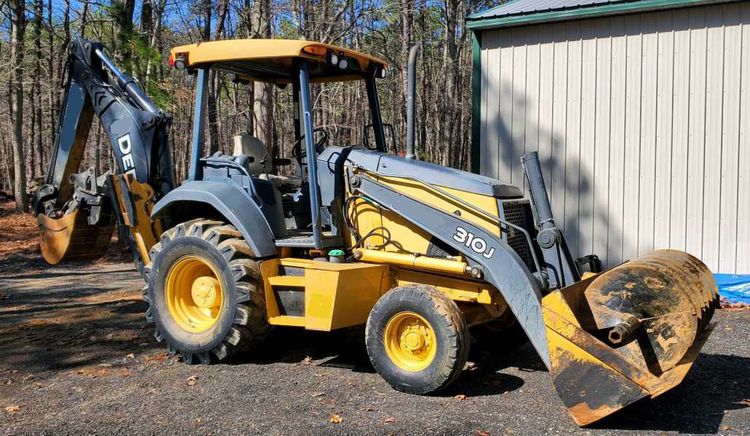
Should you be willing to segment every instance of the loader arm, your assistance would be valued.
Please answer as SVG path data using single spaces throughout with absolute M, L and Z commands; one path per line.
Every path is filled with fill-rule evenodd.
M 99 43 L 79 38 L 70 42 L 65 72 L 64 93 L 58 125 L 45 182 L 34 195 L 33 209 L 40 225 L 42 254 L 49 263 L 55 264 L 68 259 L 94 258 L 102 255 L 109 244 L 115 221 L 128 229 L 131 247 L 137 264 L 147 262 L 149 249 L 155 242 L 161 231 L 160 223 L 150 221 L 150 209 L 154 202 L 173 188 L 173 173 L 167 133 L 172 118 L 155 106 L 133 79 L 119 70 L 107 56 Z M 78 173 L 84 155 L 87 139 L 94 117 L 98 118 L 112 151 L 116 165 L 114 174 L 98 175 L 92 169 Z
M 588 425 L 642 398 L 657 396 L 680 383 L 691 366 L 712 328 L 709 322 L 718 302 L 716 285 L 707 267 L 689 254 L 671 250 L 660 250 L 627 262 L 610 270 L 583 279 L 567 247 L 563 232 L 555 225 L 536 153 L 529 153 L 523 160 L 538 232 L 533 242 L 527 237 L 529 245 L 536 244 L 541 260 L 534 256 L 534 272 L 506 241 L 467 218 L 477 208 L 457 198 L 450 209 L 439 208 L 383 180 L 391 174 L 357 169 L 347 173 L 351 192 L 364 198 L 371 205 L 403 218 L 463 256 L 467 270 L 476 279 L 484 280 L 498 290 L 552 376 L 556 390 L 578 425 Z M 423 198 L 433 195 L 452 196 L 441 188 L 422 182 Z M 508 224 L 498 217 L 487 217 L 503 230 Z M 402 175 L 399 177 L 417 180 L 418 176 Z

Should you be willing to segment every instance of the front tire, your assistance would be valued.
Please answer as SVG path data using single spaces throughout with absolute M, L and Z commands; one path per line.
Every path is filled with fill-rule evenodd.
M 158 341 L 165 341 L 170 352 L 180 354 L 185 363 L 209 363 L 225 360 L 236 354 L 248 351 L 265 338 L 269 329 L 266 316 L 264 292 L 259 269 L 248 246 L 235 228 L 222 222 L 198 219 L 180 224 L 166 231 L 150 253 L 151 261 L 145 268 L 148 284 L 144 291 L 144 298 L 150 306 L 145 317 L 155 324 L 155 336 Z
M 380 298 L 369 315 L 366 328 L 366 348 L 374 368 L 391 386 L 400 391 L 417 394 L 428 394 L 444 389 L 456 380 L 465 365 L 469 351 L 469 333 L 465 319 L 455 302 L 433 287 L 417 285 L 394 288 Z

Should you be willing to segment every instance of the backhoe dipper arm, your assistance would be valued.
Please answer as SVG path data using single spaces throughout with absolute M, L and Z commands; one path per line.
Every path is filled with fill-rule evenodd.
M 171 190 L 173 185 L 173 172 L 168 140 L 168 131 L 171 118 L 155 106 L 133 79 L 118 69 L 104 52 L 101 44 L 78 37 L 70 43 L 64 85 L 65 90 L 53 149 L 44 185 L 35 193 L 34 210 L 38 217 L 42 238 L 42 253 L 47 261 L 54 264 L 66 259 L 96 257 L 102 254 L 109 242 L 113 226 L 112 209 L 119 222 L 131 229 L 131 246 L 143 260 L 155 237 L 149 233 L 159 233 L 148 220 L 149 204 Z M 88 135 L 94 115 L 98 118 L 111 146 L 117 168 L 114 175 L 97 180 L 93 170 L 76 175 L 83 157 Z M 113 76 L 111 81 L 107 71 Z

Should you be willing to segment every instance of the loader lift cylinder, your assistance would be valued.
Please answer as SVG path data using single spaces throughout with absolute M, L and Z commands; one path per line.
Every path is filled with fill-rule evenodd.
M 537 151 L 522 155 L 521 161 L 529 187 L 531 203 L 535 211 L 538 230 L 537 241 L 543 254 L 545 265 L 541 282 L 548 282 L 551 289 L 561 288 L 576 283 L 581 280 L 579 270 L 568 248 L 562 232 L 555 224 L 541 169 Z
M 532 152 L 523 155 L 521 159 L 524 170 L 525 170 L 530 192 L 532 202 L 535 208 L 537 217 L 537 226 L 541 229 L 555 228 L 555 225 L 550 204 L 545 185 L 537 152 Z

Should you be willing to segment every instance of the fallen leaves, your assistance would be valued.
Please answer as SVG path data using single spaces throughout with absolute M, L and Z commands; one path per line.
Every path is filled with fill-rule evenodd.
M 308 356 L 307 356 L 303 359 L 303 363 L 306 365 L 310 365 L 314 362 L 313 361 L 312 357 Z
M 188 377 L 186 381 L 188 386 L 194 386 L 197 384 L 198 380 L 198 376 L 197 375 L 193 375 L 189 377 Z
M 144 356 L 144 359 L 143 357 L 144 362 L 162 362 L 166 360 L 167 360 L 168 355 L 164 352 L 158 352 L 151 355 Z
M 454 396 L 454 398 L 457 400 L 462 401 L 466 399 L 466 395 L 462 394 L 459 394 Z
M 746 407 L 750 407 L 750 399 L 744 399 L 739 401 L 735 404 L 741 405 Z
M 329 417 L 329 422 L 334 424 L 338 424 L 342 422 L 343 420 L 343 419 L 340 415 L 336 414 L 331 414 L 330 419 Z
M 382 422 L 387 423 L 392 423 L 396 422 L 396 419 L 393 417 L 388 417 Z
M 19 412 L 20 410 L 20 406 L 18 405 L 10 405 L 4 408 L 4 409 L 6 413 L 10 414 L 14 414 Z
M 85 367 L 80 369 L 76 371 L 76 374 L 87 377 L 92 378 L 96 378 L 98 377 L 110 375 L 112 367 L 104 367 L 99 366 L 95 367 Z

